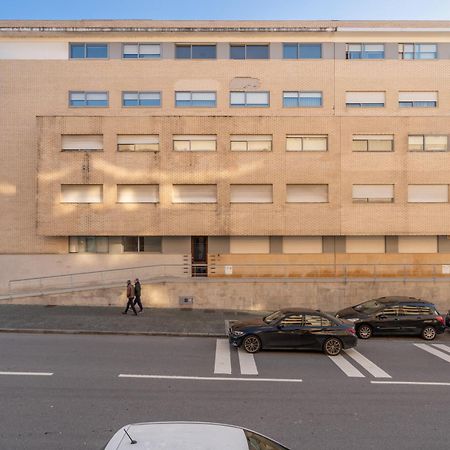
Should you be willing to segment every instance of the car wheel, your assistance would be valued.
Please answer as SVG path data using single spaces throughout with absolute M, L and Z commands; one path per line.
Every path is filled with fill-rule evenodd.
M 421 335 L 423 339 L 428 340 L 434 340 L 436 336 L 436 331 L 434 327 L 432 326 L 426 326 L 422 331 Z
M 330 356 L 335 356 L 339 354 L 341 352 L 342 348 L 342 342 L 337 338 L 329 338 L 324 342 L 323 349 L 324 353 Z
M 366 324 L 363 324 L 359 326 L 356 331 L 358 337 L 362 339 L 369 339 L 372 335 L 373 333 L 372 328 L 370 325 Z
M 261 342 L 259 338 L 257 336 L 253 335 L 249 335 L 244 338 L 243 342 L 243 346 L 245 350 L 249 353 L 255 353 L 261 350 Z

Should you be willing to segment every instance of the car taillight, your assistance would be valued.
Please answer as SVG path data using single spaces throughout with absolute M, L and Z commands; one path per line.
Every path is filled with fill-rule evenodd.
M 437 317 L 436 315 L 436 320 L 442 324 L 443 326 L 445 323 L 445 321 L 443 317 L 439 315 Z
M 356 332 L 354 328 L 352 326 L 351 328 L 347 328 L 346 331 L 351 334 L 356 335 Z

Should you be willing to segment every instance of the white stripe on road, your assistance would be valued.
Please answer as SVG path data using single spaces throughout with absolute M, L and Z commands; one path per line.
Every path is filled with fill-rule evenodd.
M 214 373 L 225 374 L 231 374 L 231 368 L 230 345 L 228 340 L 224 339 L 217 339 L 216 341 L 215 364 L 214 369 Z
M 336 355 L 338 356 L 329 356 L 330 359 L 349 377 L 365 377 L 362 373 L 349 362 L 341 355 Z
M 351 348 L 343 351 L 353 359 L 359 364 L 366 370 L 376 378 L 391 378 L 391 376 L 371 361 L 360 353 L 355 350 L 356 349 Z
M 450 353 L 450 347 L 447 346 L 443 344 L 433 344 L 433 346 L 446 352 Z
M 265 378 L 244 378 L 222 377 L 206 377 L 184 376 L 153 375 L 124 374 L 119 374 L 118 377 L 123 378 L 132 378 L 155 379 L 185 380 L 204 381 L 246 381 L 269 382 L 298 383 L 302 382 L 302 379 L 287 379 Z
M 241 374 L 244 375 L 258 375 L 258 371 L 255 363 L 254 356 L 241 348 L 238 349 L 238 354 Z
M 381 384 L 402 385 L 416 385 L 435 386 L 450 386 L 450 382 L 413 382 L 393 381 L 371 381 L 372 384 Z
M 448 362 L 450 362 L 450 355 L 449 355 L 426 344 L 413 344 L 417 347 L 428 352 L 429 353 L 434 355 Z
M 4 375 L 23 376 L 52 376 L 53 374 L 54 373 L 38 372 L 0 372 L 0 375 Z

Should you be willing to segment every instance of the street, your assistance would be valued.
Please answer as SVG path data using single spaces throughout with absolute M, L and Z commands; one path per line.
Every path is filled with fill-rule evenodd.
M 294 449 L 314 448 L 327 449 L 357 448 L 438 449 L 449 448 L 450 362 L 450 336 L 448 332 L 431 343 L 417 338 L 376 338 L 358 343 L 358 347 L 333 358 L 314 352 L 264 351 L 253 356 L 229 347 L 225 338 L 5 334 L 0 334 L 0 448 L 5 450 L 100 449 L 120 426 L 134 422 L 190 420 L 229 423 L 244 426 L 274 438 Z

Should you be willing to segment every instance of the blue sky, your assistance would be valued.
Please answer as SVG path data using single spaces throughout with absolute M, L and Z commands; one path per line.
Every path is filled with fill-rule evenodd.
M 221 19 L 263 20 L 290 19 L 332 19 L 343 20 L 384 19 L 388 20 L 403 19 L 450 20 L 450 0 L 444 0 L 247 0 L 81 0 L 73 1 L 51 0 L 0 0 L 0 19 L 168 19 L 188 20 Z

